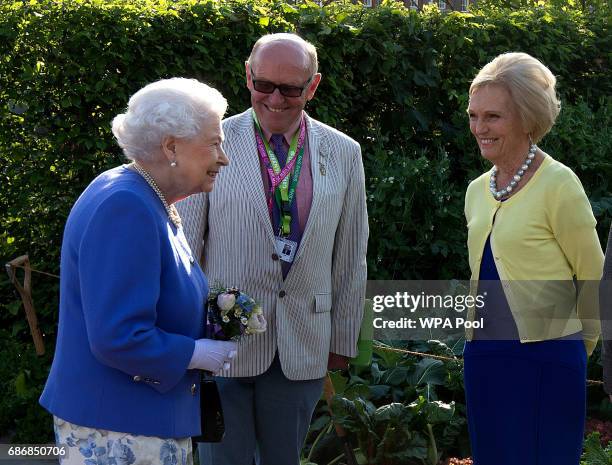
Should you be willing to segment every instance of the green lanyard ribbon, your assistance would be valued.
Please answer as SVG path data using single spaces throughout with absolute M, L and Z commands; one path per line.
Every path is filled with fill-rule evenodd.
M 285 166 L 282 170 L 274 152 L 264 136 L 256 115 L 253 110 L 253 117 L 257 131 L 255 133 L 259 152 L 268 173 L 270 184 L 270 190 L 273 195 L 279 209 L 280 217 L 280 229 L 282 234 L 286 236 L 290 234 L 291 215 L 291 205 L 295 197 L 296 192 L 302 165 L 305 146 L 305 123 L 303 117 L 301 121 L 300 127 L 293 136 L 287 156 L 287 161 Z M 270 196 L 268 206 L 271 212 L 272 208 L 272 196 Z

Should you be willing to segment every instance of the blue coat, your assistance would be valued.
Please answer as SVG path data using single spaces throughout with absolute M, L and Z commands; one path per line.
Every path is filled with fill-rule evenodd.
M 182 230 L 175 228 L 156 194 L 140 175 L 121 165 L 98 176 L 79 197 L 68 218 L 62 243 L 59 325 L 55 356 L 40 403 L 54 415 L 77 425 L 142 435 L 178 438 L 199 434 L 199 371 L 187 370 L 194 348 L 194 340 L 204 335 L 204 302 L 208 292 L 207 281 L 197 262 L 193 260 Z

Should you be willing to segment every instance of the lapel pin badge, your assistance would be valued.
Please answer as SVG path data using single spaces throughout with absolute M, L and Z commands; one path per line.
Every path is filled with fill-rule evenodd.
M 324 176 L 326 175 L 326 162 L 327 154 L 326 149 L 322 149 L 320 153 L 319 166 L 319 170 L 321 175 Z

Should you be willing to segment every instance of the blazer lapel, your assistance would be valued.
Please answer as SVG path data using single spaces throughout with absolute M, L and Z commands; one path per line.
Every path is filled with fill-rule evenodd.
M 303 253 L 307 246 L 308 242 L 314 231 L 315 218 L 322 213 L 321 193 L 325 190 L 328 177 L 325 176 L 329 153 L 329 146 L 324 132 L 310 117 L 306 116 L 309 140 L 309 149 L 312 179 L 312 203 L 305 229 L 291 270 L 295 269 L 295 263 Z
M 249 200 L 251 201 L 259 219 L 262 223 L 271 242 L 275 245 L 275 240 L 266 200 L 255 136 L 251 108 L 241 115 L 238 122 L 232 129 L 233 133 L 231 137 L 233 141 L 231 145 L 231 156 L 230 163 L 234 163 L 245 189 L 248 193 Z

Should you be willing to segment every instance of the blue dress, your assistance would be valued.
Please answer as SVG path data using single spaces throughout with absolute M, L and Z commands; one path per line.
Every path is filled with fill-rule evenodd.
M 474 465 L 578 465 L 582 449 L 586 406 L 586 352 L 580 333 L 559 339 L 521 344 L 511 312 L 502 290 L 500 278 L 495 265 L 489 239 L 486 240 L 480 271 L 479 293 L 486 287 L 488 296 L 481 316 L 485 318 L 483 330 L 475 332 L 474 339 L 466 343 L 464 351 L 464 376 L 468 424 Z

